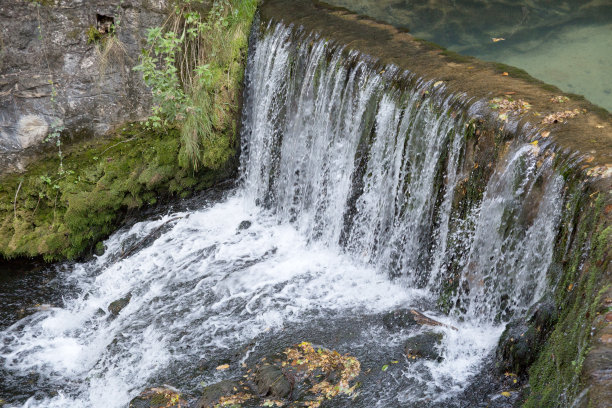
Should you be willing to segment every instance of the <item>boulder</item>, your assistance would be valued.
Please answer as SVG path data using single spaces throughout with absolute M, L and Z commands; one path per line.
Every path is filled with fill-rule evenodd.
M 261 396 L 270 396 L 276 398 L 286 398 L 291 394 L 292 388 L 292 384 L 283 373 L 279 367 L 269 364 L 264 364 L 258 368 L 255 374 L 255 380 L 258 394 Z

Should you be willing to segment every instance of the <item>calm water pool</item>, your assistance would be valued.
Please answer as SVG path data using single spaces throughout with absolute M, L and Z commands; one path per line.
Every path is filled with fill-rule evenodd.
M 457 52 L 477 57 L 481 59 L 501 62 L 522 68 L 534 77 L 557 86 L 563 91 L 583 95 L 592 102 L 612 112 L 612 0 L 554 0 L 489 1 L 477 0 L 326 0 L 330 4 L 342 7 L 409 30 L 416 37 L 435 42 Z

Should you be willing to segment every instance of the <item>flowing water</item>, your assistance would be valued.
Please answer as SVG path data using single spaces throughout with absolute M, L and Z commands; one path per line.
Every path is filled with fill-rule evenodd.
M 166 214 L 118 231 L 105 242 L 106 253 L 88 262 L 56 266 L 49 285 L 59 289 L 53 303 L 0 329 L 0 397 L 17 407 L 122 407 L 145 388 L 168 383 L 196 397 L 204 385 L 242 375 L 241 365 L 304 340 L 357 356 L 365 372 L 360 393 L 354 400 L 329 406 L 470 406 L 463 392 L 488 361 L 508 318 L 523 313 L 545 293 L 554 240 L 563 200 L 563 180 L 553 169 L 552 159 L 539 155 L 537 147 L 517 141 L 508 145 L 508 150 L 497 166 L 482 196 L 461 216 L 452 204 L 459 181 L 464 178 L 466 116 L 455 112 L 470 112 L 471 102 L 389 66 L 382 70 L 365 56 L 350 53 L 330 42 L 278 24 L 254 34 L 248 67 L 242 138 L 241 176 L 236 186 L 213 198 L 202 198 L 196 208 Z M 402 354 L 405 341 L 421 329 L 390 332 L 381 320 L 385 313 L 409 306 L 458 329 L 434 328 L 444 334 L 439 361 L 411 361 Z M 441 301 L 451 268 L 460 272 L 448 314 L 442 313 Z M 107 310 L 108 304 L 131 293 L 130 303 L 115 318 Z M 413 85 L 407 89 L 396 86 L 398 79 Z M 223 363 L 231 364 L 227 372 L 214 369 Z M 431 89 L 431 97 L 424 101 L 424 89 Z

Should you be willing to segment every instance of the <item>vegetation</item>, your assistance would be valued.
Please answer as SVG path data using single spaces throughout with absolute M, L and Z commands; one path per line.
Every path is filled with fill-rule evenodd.
M 177 131 L 155 132 L 145 129 L 139 125 L 132 125 L 125 128 L 109 139 L 71 147 L 64 156 L 64 170 L 61 175 L 57 173 L 59 158 L 55 155 L 31 165 L 25 175 L 13 175 L 4 178 L 0 184 L 0 254 L 7 258 L 19 256 L 42 256 L 49 261 L 77 257 L 113 231 L 122 214 L 155 203 L 161 198 L 171 196 L 188 196 L 190 192 L 211 186 L 218 180 L 230 175 L 232 171 L 231 163 L 219 170 L 204 170 L 196 174 L 178 164 L 179 143 Z
M 580 188 L 576 188 L 567 204 L 560 237 L 557 247 L 557 264 L 564 265 L 555 292 L 556 303 L 559 308 L 560 319 L 541 352 L 529 372 L 530 394 L 524 407 L 546 407 L 569 406 L 584 386 L 581 382 L 584 361 L 590 349 L 593 322 L 597 315 L 602 303 L 602 296 L 609 288 L 602 279 L 609 265 L 609 250 L 612 240 L 612 227 L 606 226 L 604 210 L 604 193 L 593 199 Z
M 176 2 L 163 27 L 151 28 L 148 33 L 148 45 L 137 68 L 152 89 L 155 103 L 153 114 L 145 125 L 133 124 L 125 127 L 105 140 L 60 147 L 59 136 L 63 129 L 61 122 L 53 126 L 50 137 L 60 149 L 56 156 L 42 159 L 29 166 L 25 174 L 4 176 L 0 185 L 0 254 L 6 258 L 43 256 L 47 261 L 75 258 L 93 247 L 114 230 L 122 214 L 155 203 L 162 197 L 188 195 L 191 191 L 205 188 L 232 174 L 235 168 L 235 145 L 241 90 L 250 26 L 257 4 L 256 0 L 181 0 Z M 94 27 L 87 36 L 99 44 L 101 61 L 116 61 L 124 52 L 114 34 L 99 38 L 99 33 Z
M 217 169 L 234 154 L 232 147 L 234 143 L 235 123 L 232 119 L 238 111 L 239 90 L 244 71 L 244 53 L 247 46 L 249 29 L 257 4 L 257 0 L 216 0 L 210 4 L 202 0 L 186 0 L 175 3 L 173 12 L 163 26 L 149 29 L 147 35 L 148 47 L 144 50 L 140 65 L 135 68 L 143 73 L 144 80 L 152 88 L 155 105 L 148 124 L 154 128 L 161 129 L 178 128 L 181 136 L 180 160 L 182 165 L 190 165 L 195 171 L 202 167 Z

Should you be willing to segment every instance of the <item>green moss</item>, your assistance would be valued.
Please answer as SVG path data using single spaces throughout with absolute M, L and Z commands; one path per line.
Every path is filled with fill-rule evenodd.
M 113 231 L 123 215 L 128 211 L 154 204 L 161 198 L 188 195 L 191 191 L 202 189 L 231 174 L 230 155 L 225 156 L 226 161 L 217 165 L 215 169 L 205 168 L 195 174 L 178 164 L 179 145 L 178 132 L 174 130 L 166 133 L 154 133 L 139 126 L 126 127 L 108 140 L 75 145 L 68 149 L 64 159 L 65 174 L 57 175 L 58 160 L 54 157 L 39 161 L 28 168 L 26 174 L 5 177 L 0 185 L 0 254 L 7 258 L 22 256 L 43 256 L 47 261 L 76 258 Z M 15 194 L 20 183 L 21 187 L 15 202 Z
M 595 201 L 577 188 L 568 200 L 562 226 L 562 233 L 556 249 L 556 262 L 563 265 L 561 276 L 555 290 L 555 299 L 560 311 L 560 319 L 537 360 L 530 369 L 530 393 L 524 407 L 550 407 L 569 406 L 583 385 L 580 381 L 582 372 L 582 366 L 590 347 L 592 324 L 601 303 L 601 296 L 608 288 L 601 279 L 608 266 L 609 258 L 606 254 L 612 240 L 612 227 L 606 225 L 605 216 L 601 215 L 604 202 L 603 194 L 599 194 Z M 568 242 L 572 243 L 566 251 Z
M 102 38 L 102 36 L 100 32 L 92 25 L 87 29 L 86 34 L 87 40 L 87 44 L 94 44 L 99 42 Z

